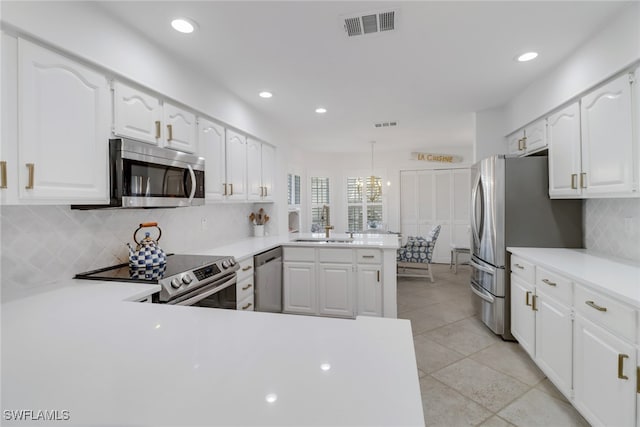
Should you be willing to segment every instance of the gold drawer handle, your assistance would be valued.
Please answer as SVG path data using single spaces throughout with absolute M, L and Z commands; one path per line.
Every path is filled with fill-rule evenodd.
M 242 267 L 242 271 L 247 271 L 251 269 L 253 267 L 251 266 L 247 266 L 243 268 Z
M 6 189 L 7 187 L 7 162 L 5 161 L 0 161 L 0 188 L 2 189 Z
M 526 300 L 525 302 L 527 306 L 531 306 L 531 304 L 529 300 L 529 298 L 532 292 L 531 291 L 527 291 L 526 294 Z
M 628 380 L 628 376 L 627 376 L 623 374 L 624 366 L 624 360 L 625 358 L 629 358 L 629 356 L 625 354 L 618 354 L 618 377 L 619 379 Z
M 514 263 L 514 266 L 520 269 L 525 269 L 525 267 L 521 265 L 516 263 L 515 265 Z
M 553 287 L 557 286 L 557 283 L 549 281 L 548 279 L 542 279 L 542 282 L 550 286 L 555 286 Z
M 28 183 L 25 189 L 33 189 L 34 187 L 34 174 L 35 164 L 33 163 L 27 163 L 26 166 L 28 169 Z
M 252 287 L 252 284 L 249 284 L 243 287 L 242 288 L 243 291 L 245 291 Z
M 608 308 L 600 306 L 594 303 L 596 302 L 593 301 L 585 301 L 586 304 L 591 307 L 597 310 L 602 312 L 606 312 Z
M 245 310 L 251 307 L 252 305 L 252 303 L 247 303 L 246 305 L 242 307 L 242 310 Z

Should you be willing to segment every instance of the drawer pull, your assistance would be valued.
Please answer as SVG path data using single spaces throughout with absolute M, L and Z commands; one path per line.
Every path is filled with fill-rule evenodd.
M 532 295 L 532 310 L 534 311 L 538 311 L 537 304 L 536 306 L 537 297 L 536 295 Z
M 168 134 L 167 140 L 170 141 L 174 140 L 173 139 L 173 131 L 172 124 L 168 124 L 167 126 Z
M 243 291 L 245 291 L 251 288 L 252 286 L 252 284 L 249 284 L 243 287 L 242 288 Z
M 362 258 L 372 259 L 376 257 L 373 255 L 363 255 Z
M 527 306 L 531 306 L 531 304 L 529 300 L 529 298 L 532 292 L 531 291 L 527 291 L 526 294 L 526 300 L 525 302 Z
M 587 187 L 586 182 L 586 173 L 581 173 L 580 176 L 580 187 L 584 189 L 588 188 Z
M 606 312 L 608 308 L 600 306 L 594 303 L 596 302 L 592 301 L 585 301 L 585 304 L 597 310 L 602 312 Z
M 516 263 L 515 265 L 514 263 L 514 266 L 520 269 L 525 269 L 525 267 L 521 265 Z
M 247 266 L 243 268 L 242 267 L 242 271 L 247 271 L 251 269 L 253 267 L 249 265 L 250 266 Z
M 242 307 L 242 310 L 245 310 L 251 307 L 252 305 L 252 303 L 247 303 L 246 305 Z
M 557 283 L 549 281 L 548 279 L 542 279 L 542 282 L 550 286 L 555 286 L 553 287 L 557 286 Z
M 225 183 L 221 185 L 225 186 L 224 187 L 224 191 L 223 196 L 227 196 L 228 194 L 227 185 L 229 184 Z
M 624 366 L 624 360 L 625 358 L 629 358 L 629 356 L 625 354 L 618 354 L 618 377 L 619 379 L 628 380 L 628 376 L 627 376 L 623 374 Z

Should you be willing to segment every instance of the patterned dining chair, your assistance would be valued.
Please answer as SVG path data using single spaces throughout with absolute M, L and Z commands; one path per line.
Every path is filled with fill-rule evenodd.
M 429 277 L 432 283 L 434 280 L 431 265 L 435 245 L 441 229 L 441 225 L 435 225 L 426 237 L 419 237 L 409 236 L 406 244 L 399 248 L 397 252 L 397 275 L 404 277 Z

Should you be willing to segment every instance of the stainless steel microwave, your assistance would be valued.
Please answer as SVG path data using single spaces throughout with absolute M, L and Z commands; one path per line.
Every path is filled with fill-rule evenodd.
M 181 207 L 203 205 L 205 195 L 204 172 L 205 160 L 201 157 L 132 140 L 120 138 L 109 140 L 110 200 L 109 205 L 92 205 L 72 206 L 72 208 L 85 209 L 108 208 L 108 207 L 135 208 Z

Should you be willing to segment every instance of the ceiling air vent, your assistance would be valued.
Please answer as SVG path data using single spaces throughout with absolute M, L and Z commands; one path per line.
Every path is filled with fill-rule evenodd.
M 396 24 L 397 10 L 388 10 L 383 12 L 381 11 L 362 13 L 342 17 L 345 31 L 349 37 L 351 37 L 366 34 L 371 34 L 394 30 L 396 29 Z
M 394 127 L 398 126 L 398 121 L 387 121 L 389 122 L 384 122 L 376 123 L 373 125 L 377 128 L 390 127 Z

